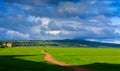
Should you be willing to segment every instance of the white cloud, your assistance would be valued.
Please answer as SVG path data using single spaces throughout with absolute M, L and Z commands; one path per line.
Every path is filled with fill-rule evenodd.
M 17 38 L 25 39 L 29 39 L 30 35 L 28 34 L 24 34 L 17 31 L 9 30 L 6 32 L 8 34 L 6 35 L 12 39 Z
M 58 30 L 55 31 L 46 31 L 46 34 L 57 35 L 61 32 Z
M 41 18 L 40 17 L 36 17 L 35 19 L 35 23 L 40 23 L 41 22 Z
M 120 18 L 119 17 L 115 17 L 111 19 L 111 23 L 112 21 L 111 25 L 120 25 Z
M 31 29 L 32 33 L 35 34 L 33 33 L 37 34 L 40 34 L 41 30 L 40 26 L 38 24 L 37 26 L 33 26 Z
M 29 22 L 34 22 L 35 21 L 35 17 L 33 16 L 28 16 L 27 19 Z
M 88 41 L 92 41 L 99 42 L 101 40 L 95 39 L 85 39 Z
M 120 35 L 120 29 L 116 29 L 115 32 L 116 33 Z
M 46 26 L 51 22 L 50 18 L 44 18 L 46 17 L 42 18 L 41 17 L 42 25 L 42 26 Z
M 94 0 L 89 2 L 91 3 L 89 4 L 94 4 L 98 1 Z
M 115 1 L 113 0 L 114 1 L 107 0 L 109 1 L 105 0 L 104 3 L 109 4 L 111 4 Z
M 106 23 L 110 22 L 109 18 L 105 17 L 107 16 L 101 15 L 99 15 L 97 16 L 92 19 L 96 20 L 100 21 L 98 22 Z
M 98 35 L 103 35 L 103 30 L 104 28 L 95 27 L 91 26 L 93 27 L 90 26 L 86 27 L 88 26 L 84 27 L 85 29 L 94 33 Z
M 64 2 L 60 3 L 60 5 L 58 11 L 61 13 L 66 12 L 70 13 L 75 12 L 79 9 L 77 7 L 74 3 L 70 2 Z
M 33 8 L 29 5 L 25 5 L 21 7 L 23 8 L 23 9 L 28 11 Z
M 106 39 L 108 40 L 99 41 L 98 39 L 99 42 L 110 43 L 120 44 L 120 40 L 114 39 Z
M 110 42 L 108 43 L 111 43 L 120 44 L 120 40 L 114 40 Z M 106 41 L 105 40 L 105 42 L 106 42 Z M 107 40 L 107 42 L 108 42 L 108 41 Z
M 103 40 L 97 39 L 87 39 L 85 40 L 91 41 L 100 42 L 107 43 L 111 43 L 120 44 L 120 40 L 118 39 L 101 39 Z
M 97 24 L 98 20 L 94 19 L 88 20 L 91 22 L 96 22 Z
M 30 20 L 28 19 L 33 20 L 35 20 L 30 22 L 34 22 L 38 24 L 43 24 L 40 26 L 48 26 L 48 25 L 51 21 L 51 19 L 47 17 L 39 17 L 31 16 L 27 19 Z
M 73 14 L 75 14 L 77 16 L 81 14 L 81 15 L 84 14 L 90 14 L 94 12 L 95 12 L 95 9 L 94 9 L 96 5 L 97 2 L 95 1 L 90 1 L 89 3 L 85 1 L 80 1 L 82 2 L 73 3 L 75 2 L 61 2 L 58 7 L 59 14 L 60 13 L 68 13 L 72 15 Z M 98 11 L 96 11 L 96 12 L 97 12 Z

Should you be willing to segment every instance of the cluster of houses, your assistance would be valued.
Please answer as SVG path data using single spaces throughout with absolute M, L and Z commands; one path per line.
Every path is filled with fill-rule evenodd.
M 11 47 L 12 47 L 12 43 L 0 43 L 0 48 Z

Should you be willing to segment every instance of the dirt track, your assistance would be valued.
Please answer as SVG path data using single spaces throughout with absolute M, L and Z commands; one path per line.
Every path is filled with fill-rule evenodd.
M 65 66 L 63 67 L 71 68 L 75 71 L 91 71 L 91 70 L 83 68 L 77 67 L 79 66 L 74 66 L 69 64 L 63 63 L 65 62 L 60 62 L 54 59 L 51 54 L 48 53 L 43 50 L 40 51 L 45 55 L 44 58 L 45 60 L 54 64 L 56 64 L 60 66 Z

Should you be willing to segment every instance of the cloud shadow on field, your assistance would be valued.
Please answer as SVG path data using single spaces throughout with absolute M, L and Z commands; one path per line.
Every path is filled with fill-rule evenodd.
M 34 56 L 32 55 L 6 55 L 4 56 L 0 56 L 0 71 L 72 71 L 72 69 L 67 68 L 52 64 L 45 62 L 46 61 L 40 62 L 36 62 L 32 61 L 24 60 L 17 58 L 14 57 L 30 56 Z
M 82 65 L 78 66 L 80 67 L 87 68 L 92 70 L 95 71 L 120 71 L 120 64 L 115 64 L 103 63 L 92 63 L 94 64 Z
M 73 70 L 68 68 L 52 64 L 48 63 L 45 61 L 41 62 L 37 62 L 26 60 L 21 59 L 17 58 L 14 57 L 32 56 L 36 56 L 34 55 L 3 55 L 1 56 L 0 57 L 0 71 L 73 71 Z M 120 64 L 115 64 L 101 63 L 95 63 L 93 64 L 83 65 L 79 65 L 77 66 L 81 67 L 93 70 L 94 71 L 120 71 Z

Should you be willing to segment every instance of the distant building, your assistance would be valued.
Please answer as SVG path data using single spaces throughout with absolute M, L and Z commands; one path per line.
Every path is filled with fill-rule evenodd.
M 12 43 L 1 43 L 0 46 L 0 48 L 11 47 L 12 47 Z
M 7 43 L 6 46 L 8 47 L 12 47 L 12 43 Z

